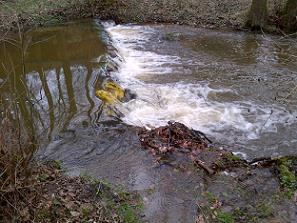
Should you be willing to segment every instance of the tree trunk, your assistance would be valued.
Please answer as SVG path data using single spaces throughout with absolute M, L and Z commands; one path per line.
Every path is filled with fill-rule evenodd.
M 254 30 L 260 29 L 264 27 L 266 23 L 267 19 L 267 0 L 253 0 L 251 5 L 249 17 L 247 25 L 253 29 Z
M 288 0 L 286 5 L 285 12 L 285 23 L 284 25 L 287 30 L 291 32 L 297 31 L 297 0 Z

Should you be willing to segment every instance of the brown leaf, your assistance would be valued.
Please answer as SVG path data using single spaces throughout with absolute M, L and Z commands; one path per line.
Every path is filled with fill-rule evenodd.
M 20 214 L 22 218 L 23 221 L 29 221 L 30 219 L 30 217 L 29 208 L 28 207 L 24 208 L 23 210 L 21 210 Z
M 203 215 L 198 215 L 200 216 L 197 216 L 195 223 L 205 223 L 205 221 Z
M 76 211 L 70 211 L 70 213 L 73 217 L 77 217 L 80 216 L 80 213 Z

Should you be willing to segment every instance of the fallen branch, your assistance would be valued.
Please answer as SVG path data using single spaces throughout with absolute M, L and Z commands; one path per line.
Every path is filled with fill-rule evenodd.
M 193 161 L 194 163 L 195 164 L 199 167 L 203 169 L 210 175 L 216 174 L 215 173 L 215 171 L 208 167 L 203 161 L 197 159 Z

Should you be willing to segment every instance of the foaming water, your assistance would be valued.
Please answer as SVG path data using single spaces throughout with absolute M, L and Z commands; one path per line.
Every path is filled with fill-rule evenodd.
M 231 129 L 240 133 L 236 134 L 248 139 L 255 139 L 259 138 L 261 133 L 266 132 L 276 132 L 275 124 L 292 119 L 293 115 L 282 114 L 282 110 L 274 107 L 274 117 L 277 113 L 277 119 L 271 118 L 271 114 L 272 108 L 263 107 L 246 101 L 228 102 L 220 102 L 211 99 L 211 95 L 230 93 L 237 95 L 236 91 L 226 88 L 214 89 L 209 86 L 209 83 L 201 81 L 197 83 L 188 83 L 181 81 L 175 81 L 171 82 L 170 75 L 176 73 L 182 78 L 186 71 L 183 67 L 184 60 L 178 56 L 168 55 L 163 55 L 152 51 L 148 45 L 161 41 L 154 37 L 156 30 L 147 26 L 125 25 L 105 25 L 106 28 L 110 35 L 124 62 L 121 64 L 120 71 L 113 73 L 120 82 L 122 86 L 131 90 L 137 94 L 137 98 L 124 104 L 127 109 L 122 120 L 128 124 L 139 126 L 144 126 L 150 128 L 164 125 L 170 120 L 181 122 L 194 129 L 202 131 L 210 135 L 219 135 L 219 137 L 226 137 L 226 134 L 217 134 L 217 132 Z M 157 79 L 161 76 L 169 75 L 167 83 L 158 84 Z M 194 62 L 186 61 L 190 64 Z

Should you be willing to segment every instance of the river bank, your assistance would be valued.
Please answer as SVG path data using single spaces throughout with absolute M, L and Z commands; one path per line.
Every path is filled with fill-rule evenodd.
M 2 188 L 0 191 L 1 201 L 0 210 L 0 222 L 102 222 L 135 223 L 140 222 L 140 215 L 142 208 L 141 198 L 136 193 L 129 193 L 122 187 L 112 185 L 104 181 L 87 176 L 73 177 L 67 176 L 58 160 L 41 164 L 42 163 L 31 162 L 30 167 L 31 174 L 27 175 L 26 184 L 16 185 L 10 188 Z M 22 180 L 19 179 L 18 184 Z
M 235 1 L 227 0 L 214 2 L 209 0 L 199 1 L 188 0 L 184 1 L 169 0 L 153 1 L 149 1 L 143 0 L 139 1 L 133 0 L 124 1 L 120 0 L 106 0 L 102 1 L 94 0 L 69 1 L 61 0 L 53 2 L 48 0 L 44 0 L 36 2 L 18 0 L 14 2 L 1 2 L 0 7 L 0 28 L 3 30 L 13 29 L 17 27 L 30 27 L 38 25 L 43 25 L 85 18 L 98 18 L 104 20 L 113 20 L 117 23 L 166 23 L 186 25 L 201 27 L 240 30 L 248 30 L 247 24 L 252 0 L 239 0 Z M 281 18 L 286 6 L 286 1 L 268 0 L 267 23 L 263 29 L 266 32 L 283 33 L 282 20 Z
M 37 161 L 33 158 L 38 147 L 31 137 L 28 137 L 21 127 L 16 129 L 15 124 L 7 118 L 0 117 L 0 121 L 0 217 L 0 222 L 101 222 L 134 223 L 141 222 L 142 201 L 137 193 L 129 193 L 121 186 L 116 186 L 102 180 L 85 175 L 81 175 L 76 177 L 71 177 L 66 174 L 67 170 L 65 169 L 60 161 L 49 161 L 43 162 Z M 18 121 L 10 117 L 11 120 Z
M 270 37 L 265 39 L 242 32 L 231 33 L 206 30 L 185 26 L 158 25 L 146 26 L 115 25 L 105 26 L 113 40 L 110 46 L 105 47 L 100 38 L 107 34 L 99 21 L 93 21 L 89 25 L 85 23 L 76 26 L 72 23 L 43 28 L 32 34 L 26 32 L 28 44 L 25 70 L 13 65 L 21 63 L 16 50 L 8 48 L 8 54 L 12 55 L 12 63 L 7 63 L 19 78 L 4 72 L 0 83 L 3 90 L 2 107 L 19 105 L 27 129 L 38 135 L 40 125 L 45 130 L 42 139 L 48 138 L 49 144 L 43 148 L 44 159 L 58 159 L 66 163 L 73 175 L 87 172 L 96 177 L 110 178 L 113 182 L 120 183 L 124 182 L 133 190 L 141 192 L 146 204 L 148 219 L 154 222 L 193 222 L 192 218 L 196 213 L 195 201 L 200 206 L 197 221 L 205 218 L 211 222 L 233 222 L 238 219 L 244 222 L 254 222 L 266 219 L 276 222 L 291 222 L 295 220 L 294 209 L 296 176 L 291 174 L 284 175 L 283 185 L 293 182 L 294 192 L 282 193 L 281 181 L 274 179 L 272 185 L 266 183 L 274 177 L 270 169 L 263 169 L 259 177 L 250 178 L 253 169 L 242 174 L 235 171 L 223 172 L 208 181 L 205 176 L 191 166 L 161 164 L 158 168 L 152 168 L 153 162 L 146 152 L 140 149 L 133 125 L 144 124 L 152 126 L 161 125 L 167 119 L 184 121 L 191 127 L 201 130 L 217 140 L 224 138 L 229 144 L 229 149 L 240 154 L 259 157 L 263 155 L 269 156 L 290 154 L 294 146 L 295 112 L 287 114 L 287 110 L 295 111 L 295 100 L 287 84 L 294 92 L 295 56 L 295 49 L 290 42 L 281 42 L 275 47 L 273 43 L 279 40 Z M 121 84 L 137 96 L 130 98 L 125 106 L 129 112 L 122 120 L 104 120 L 110 113 L 94 95 L 94 91 L 103 88 L 111 76 L 103 72 L 101 66 L 109 62 L 105 51 L 107 47 L 118 48 L 120 52 L 111 52 L 120 66 L 107 65 L 107 69 L 114 72 L 113 78 L 120 80 Z M 108 6 L 111 11 L 102 13 L 93 6 L 93 12 L 84 16 L 112 19 L 119 23 L 126 21 L 143 23 L 155 21 L 173 23 L 190 24 L 188 19 L 182 22 L 166 17 L 160 19 L 144 13 L 140 17 L 128 12 L 140 6 L 144 12 L 146 3 L 136 4 L 134 8 L 129 4 L 122 8 L 123 12 L 114 13 L 114 3 Z M 76 5 L 73 12 L 61 8 L 52 9 L 53 14 L 40 10 L 40 16 L 48 13 L 51 19 L 29 16 L 32 20 L 21 19 L 21 26 L 44 25 L 79 18 L 85 11 Z M 62 218 L 70 216 L 80 220 L 89 211 L 75 208 L 69 211 L 65 205 L 53 200 L 53 209 L 63 207 Z M 81 188 L 90 188 L 87 184 L 81 182 L 81 178 L 72 178 L 56 176 L 55 182 L 64 187 L 64 182 L 72 181 Z M 47 182 L 48 178 L 47 166 L 37 177 L 39 180 Z M 200 26 L 219 27 L 233 27 L 204 22 Z M 264 196 L 253 202 L 254 191 Z M 239 202 L 242 204 L 238 210 L 233 205 Z M 282 173 L 287 173 L 290 168 L 285 166 Z M 246 209 L 252 202 L 256 208 Z M 265 199 L 274 192 L 274 199 Z M 274 85 L 279 83 L 280 77 L 284 86 Z M 182 108 L 182 112 L 176 111 L 175 107 Z M 205 194 L 205 201 L 198 200 Z M 123 58 L 117 58 L 117 53 L 121 54 Z M 45 219 L 52 219 L 45 213 Z M 220 134 L 223 132 L 230 132 L 233 134 Z M 275 202 L 281 209 L 274 207 Z M 58 193 L 62 187 L 56 187 Z M 262 212 L 257 212 L 257 208 L 261 208 Z M 248 212 L 252 214 L 241 217 Z M 233 195 L 236 188 L 239 192 Z M 98 182 L 100 187 L 105 184 Z

